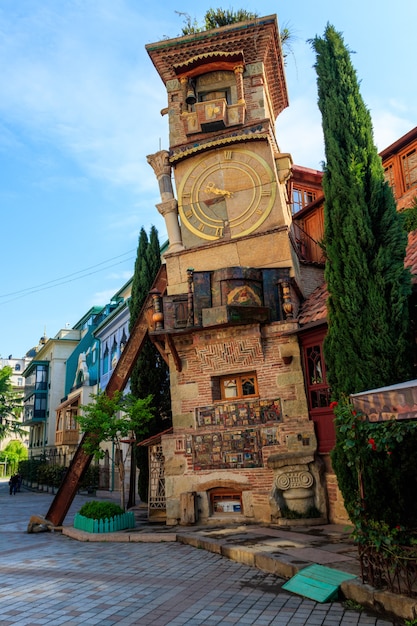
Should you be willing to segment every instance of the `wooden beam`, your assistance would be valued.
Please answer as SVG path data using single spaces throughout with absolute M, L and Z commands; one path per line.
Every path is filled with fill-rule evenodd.
M 166 340 L 169 348 L 173 357 L 177 372 L 181 372 L 182 370 L 182 363 L 177 351 L 173 340 L 171 336 L 172 335 L 167 334 L 166 336 Z

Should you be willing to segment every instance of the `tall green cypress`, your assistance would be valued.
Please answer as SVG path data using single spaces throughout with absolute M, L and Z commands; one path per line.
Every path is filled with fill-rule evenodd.
M 318 104 L 322 117 L 326 161 L 324 170 L 323 187 L 325 199 L 325 243 L 326 257 L 325 278 L 329 292 L 328 307 L 328 332 L 324 347 L 329 382 L 335 397 L 408 380 L 411 376 L 411 369 L 408 298 L 411 292 L 411 277 L 404 265 L 407 240 L 391 189 L 384 179 L 382 164 L 373 140 L 373 132 L 370 114 L 361 97 L 356 72 L 342 37 L 331 25 L 327 25 L 324 36 L 313 39 L 312 44 L 316 54 L 316 66 L 318 90 Z
M 144 266 L 146 262 L 146 253 L 149 243 L 147 234 L 143 227 L 142 227 L 140 231 L 136 258 L 135 263 L 131 297 L 129 301 L 130 320 L 129 323 L 129 332 L 131 333 L 135 324 L 147 295 L 147 285 L 143 284 L 143 280 L 146 273 L 144 269 Z M 131 377 L 131 388 L 133 383 L 134 384 Z
M 156 434 L 169 427 L 170 422 L 165 419 L 170 413 L 169 374 L 167 365 L 148 337 L 147 337 L 133 369 L 130 379 L 131 393 L 137 398 L 145 398 L 151 393 L 153 397 L 152 405 L 155 409 L 155 418 L 147 424 L 148 430 L 147 436 Z M 129 330 L 132 331 L 144 303 L 149 293 L 161 264 L 161 255 L 157 229 L 152 225 L 149 240 L 144 229 L 140 231 L 136 262 L 132 286 L 132 292 L 129 304 L 130 314 Z M 148 461 L 146 448 L 136 448 L 136 461 L 140 470 L 139 483 L 139 493 L 142 500 L 146 501 L 148 486 Z M 133 499 L 134 495 L 130 494 L 129 500 Z

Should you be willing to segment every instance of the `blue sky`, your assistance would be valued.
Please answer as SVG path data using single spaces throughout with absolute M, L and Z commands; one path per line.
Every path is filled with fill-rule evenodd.
M 307 40 L 323 33 L 328 21 L 343 33 L 346 44 L 354 51 L 353 62 L 361 82 L 361 93 L 372 115 L 376 146 L 381 150 L 417 125 L 417 84 L 415 80 L 417 4 L 414 0 L 351 0 L 347 3 L 328 0 L 269 1 L 201 4 L 194 1 L 104 0 L 0 0 L 0 192 L 2 264 L 0 295 L 0 357 L 22 357 L 45 333 L 51 337 L 67 324 L 74 325 L 91 306 L 105 304 L 132 275 L 140 227 L 157 226 L 161 243 L 166 239 L 166 228 L 154 205 L 160 201 L 158 185 L 145 156 L 168 146 L 167 117 L 159 114 L 166 105 L 166 91 L 145 50 L 145 44 L 180 35 L 185 19 L 181 12 L 201 21 L 207 7 L 244 8 L 264 16 L 277 13 L 280 27 L 289 27 L 293 34 L 292 50 L 286 68 L 290 107 L 279 116 L 276 127 L 280 151 L 291 153 L 295 163 L 320 170 L 323 159 L 321 121 L 318 109 L 314 55 Z

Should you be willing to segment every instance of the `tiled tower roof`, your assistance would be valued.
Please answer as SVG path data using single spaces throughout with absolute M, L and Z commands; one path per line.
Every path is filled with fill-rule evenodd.
M 253 20 L 237 23 L 207 31 L 192 34 L 147 45 L 146 49 L 151 58 L 154 65 L 165 85 L 171 80 L 179 78 L 180 76 L 195 75 L 197 67 L 214 61 L 219 52 L 223 54 L 223 58 L 231 60 L 237 59 L 245 65 L 262 62 L 265 68 L 266 78 L 270 91 L 274 115 L 278 116 L 280 112 L 288 106 L 288 98 L 284 70 L 283 58 L 277 20 L 277 16 L 273 15 Z

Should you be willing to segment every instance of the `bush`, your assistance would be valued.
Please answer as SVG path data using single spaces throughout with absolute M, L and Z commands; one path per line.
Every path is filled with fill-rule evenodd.
M 43 463 L 42 461 L 35 459 L 24 460 L 20 461 L 18 467 L 18 471 L 24 480 L 28 480 L 30 482 L 38 482 L 38 469 Z
M 117 515 L 124 514 L 124 510 L 120 506 L 113 503 L 107 502 L 103 502 L 91 501 L 84 504 L 81 508 L 79 514 L 90 519 L 99 520 L 108 518 L 109 519 Z
M 391 529 L 400 527 L 411 530 L 417 528 L 417 501 L 415 497 L 417 490 L 417 458 L 415 452 L 417 445 L 417 422 L 405 420 L 391 420 L 380 422 L 369 422 L 365 415 L 357 414 L 349 402 L 341 402 L 333 407 L 336 417 L 336 445 L 331 455 L 333 465 L 349 516 L 357 529 L 362 533 L 371 527 L 372 523 L 386 524 Z
M 414 231 L 417 227 L 417 197 L 414 197 L 412 206 L 409 207 L 402 210 L 400 214 L 403 219 L 403 226 L 407 233 Z
M 96 490 L 99 485 L 99 468 L 96 464 L 88 468 L 85 474 L 81 480 L 79 484 L 79 490 L 91 492 Z

